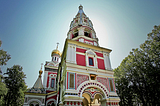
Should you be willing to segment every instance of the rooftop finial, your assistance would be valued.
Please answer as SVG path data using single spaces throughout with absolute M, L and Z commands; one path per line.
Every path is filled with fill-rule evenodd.
M 56 50 L 58 50 L 58 47 L 59 43 L 57 41 L 57 46 Z
M 42 73 L 43 73 L 42 69 L 43 63 L 41 63 L 41 68 L 39 72 L 39 76 L 40 78 Z
M 41 71 L 42 69 L 43 63 L 41 63 Z
M 80 3 L 79 10 L 82 10 L 83 8 L 83 7 Z

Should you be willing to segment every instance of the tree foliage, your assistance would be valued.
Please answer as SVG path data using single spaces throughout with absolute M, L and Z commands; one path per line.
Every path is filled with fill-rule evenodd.
M 3 81 L 3 77 L 1 69 L 1 66 L 0 68 L 0 104 L 1 106 L 3 102 L 3 98 L 7 93 L 7 89 L 5 83 Z M 5 51 L 2 49 L 0 51 L 0 66 L 6 65 L 6 62 L 11 58 L 9 54 Z M 2 43 L 0 39 L 0 48 Z
M 0 51 L 0 65 L 3 66 L 1 65 L 6 65 L 6 62 L 10 59 L 11 59 L 10 55 L 5 51 L 2 49 Z M 0 48 L 2 43 L 0 39 Z
M 6 106 L 18 106 L 23 105 L 24 101 L 24 93 L 22 92 L 26 91 L 27 87 L 25 84 L 25 79 L 24 81 L 25 75 L 22 70 L 22 67 L 18 65 L 15 65 L 11 68 L 7 68 L 7 72 L 4 74 L 8 76 L 6 77 L 5 78 L 5 83 L 8 89 L 7 95 L 4 98 L 5 103 L 3 104 Z
M 127 57 L 121 62 L 120 66 L 115 69 L 114 70 L 115 73 L 114 73 L 116 84 L 117 92 L 121 100 L 120 103 L 120 105 L 130 105 L 128 106 L 136 105 L 139 103 L 145 106 L 158 106 L 158 104 L 160 104 L 160 59 L 160 25 L 158 26 L 154 26 L 154 28 L 151 33 L 148 34 L 148 38 L 147 39 L 144 43 L 140 45 L 140 48 L 133 49 Z

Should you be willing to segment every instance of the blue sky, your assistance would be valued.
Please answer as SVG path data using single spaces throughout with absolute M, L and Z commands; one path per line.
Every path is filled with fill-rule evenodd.
M 32 87 L 36 80 L 38 76 L 38 72 L 41 66 L 41 63 L 45 64 L 45 61 L 51 61 L 51 53 L 56 47 L 56 43 L 59 42 L 59 50 L 62 51 L 67 34 L 69 30 L 70 23 L 78 12 L 78 7 L 81 3 L 83 5 L 83 9 L 85 13 L 90 19 L 96 32 L 96 34 L 99 39 L 99 43 L 101 47 L 112 49 L 111 56 L 111 64 L 113 69 L 117 67 L 121 62 L 129 53 L 133 48 L 138 48 L 140 44 L 144 42 L 147 38 L 147 34 L 152 30 L 154 25 L 160 25 L 160 0 L 96 0 L 38 0 L 0 0 L 0 40 L 2 40 L 2 45 L 1 49 L 5 50 L 11 55 L 11 59 L 8 61 L 6 66 L 2 66 L 3 73 L 5 72 L 7 67 L 11 67 L 18 64 L 22 66 L 23 70 L 26 75 L 26 83 L 28 87 Z

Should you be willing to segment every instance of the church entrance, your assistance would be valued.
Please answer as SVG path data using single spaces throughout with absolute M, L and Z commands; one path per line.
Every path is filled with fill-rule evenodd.
M 89 87 L 83 91 L 82 97 L 84 97 L 83 101 L 82 106 L 101 106 L 102 102 L 101 104 L 101 101 L 104 95 L 102 91 L 100 89 L 93 87 Z

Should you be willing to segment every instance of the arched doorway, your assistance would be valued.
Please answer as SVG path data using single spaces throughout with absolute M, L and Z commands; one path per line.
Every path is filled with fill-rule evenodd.
M 102 100 L 104 96 L 103 92 L 99 89 L 94 87 L 90 87 L 86 88 L 83 92 L 82 97 L 84 97 L 83 101 L 82 106 L 100 106 L 101 104 L 101 100 Z

